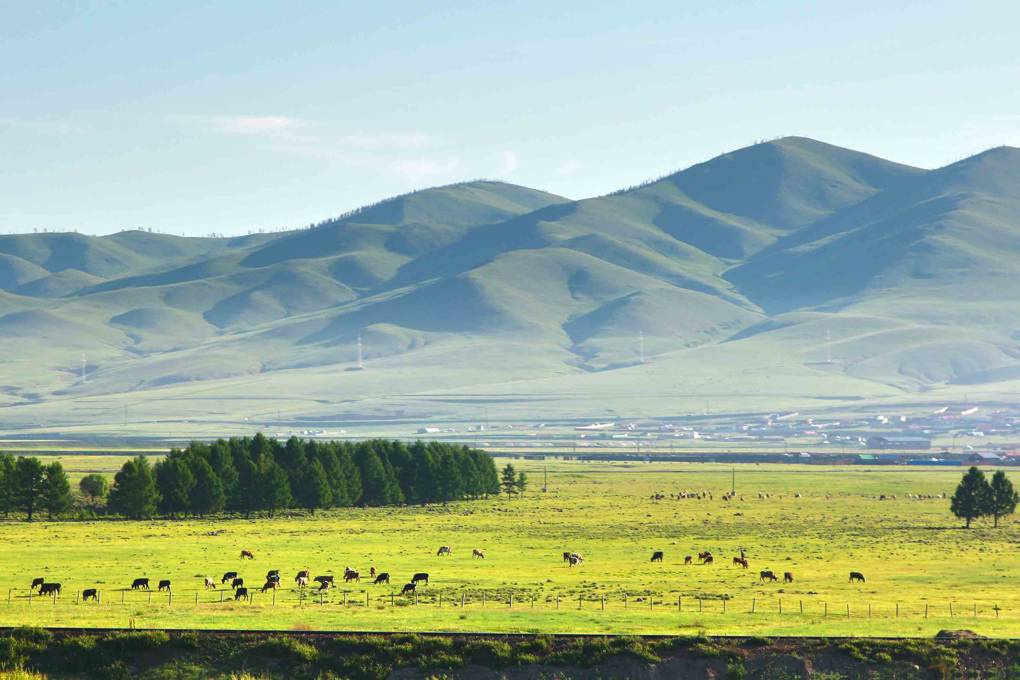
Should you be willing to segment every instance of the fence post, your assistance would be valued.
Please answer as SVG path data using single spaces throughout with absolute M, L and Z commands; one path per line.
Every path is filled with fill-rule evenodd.
M 850 608 L 848 602 L 846 605 L 846 613 L 848 620 L 850 617 Z
M 345 591 L 343 594 L 343 601 L 342 606 L 345 607 L 347 606 L 348 593 Z
M 582 607 L 582 596 L 583 595 L 579 594 L 578 599 L 578 609 L 580 610 Z
M 391 607 L 394 606 L 394 594 L 391 590 L 390 598 L 391 602 Z
M 365 590 L 365 602 L 366 610 L 369 606 L 369 591 Z
M 534 609 L 535 605 L 535 598 L 533 594 L 532 593 L 531 600 L 531 608 Z
M 323 603 L 323 596 L 324 596 L 323 592 L 320 591 L 319 596 L 320 594 L 320 605 L 324 604 Z
M 418 594 L 416 590 L 414 592 L 414 602 L 417 607 L 418 604 Z
M 699 610 L 698 608 L 700 614 L 703 610 L 703 602 L 702 598 L 699 597 L 698 600 Z
M 168 591 L 168 606 L 172 608 L 172 600 L 173 594 L 172 596 L 172 591 Z
M 870 602 L 868 605 L 868 617 L 869 619 L 872 618 L 872 605 Z
M 559 595 L 557 593 L 555 601 L 555 605 L 556 609 L 559 609 L 560 599 Z
M 11 602 L 12 597 L 12 593 L 13 589 L 10 589 L 9 588 L 7 601 L 9 605 Z
M 827 602 L 824 603 L 824 608 L 823 617 L 827 617 Z
M 752 598 L 752 605 L 751 612 L 752 614 L 755 613 L 756 605 L 756 598 Z
M 627 609 L 628 605 L 628 597 L 626 593 L 625 592 L 623 596 L 624 604 L 624 608 Z
M 601 596 L 601 608 L 604 612 L 605 606 L 605 596 L 603 593 Z
M 223 598 L 224 592 L 225 591 L 221 590 L 219 592 L 220 597 L 220 601 L 221 603 L 223 602 Z
M 976 619 L 977 615 L 977 611 L 976 602 L 974 602 L 973 605 L 973 615 Z
M 799 603 L 799 608 L 800 614 L 803 614 L 803 600 L 800 600 Z
M 461 607 L 464 608 L 465 604 L 465 595 L 463 591 L 462 590 L 461 597 Z
M 513 593 L 511 592 L 509 596 L 509 608 L 513 609 Z
M 147 594 L 147 603 L 151 605 L 151 599 L 152 593 L 150 589 Z
M 486 593 L 484 590 L 482 593 L 482 605 L 484 609 L 486 605 Z
M 924 616 L 926 620 L 928 618 L 928 614 L 929 606 L 927 602 L 925 605 L 925 612 Z
M 653 610 L 654 602 L 654 596 L 650 594 L 649 599 L 649 606 L 650 610 Z
M 780 597 L 778 600 L 778 608 L 779 614 L 782 614 L 782 600 Z
M 439 593 L 438 604 L 439 608 L 442 608 L 443 598 L 442 592 Z
M 198 605 L 199 597 L 199 593 L 196 589 L 195 594 L 195 604 L 196 608 Z
M 272 593 L 272 606 L 274 606 L 275 608 L 276 592 L 276 588 L 273 588 Z
M 121 591 L 122 595 L 122 597 L 121 599 L 123 605 L 125 601 L 125 591 L 123 590 Z
M 897 602 L 895 606 L 895 617 L 898 618 L 899 616 L 899 603 Z
M 726 612 L 727 602 L 727 598 L 723 598 L 722 601 L 722 610 L 725 615 Z
M 77 604 L 79 600 L 80 591 L 77 591 L 76 589 L 75 594 L 75 601 L 74 599 L 75 604 Z
M 954 616 L 953 605 L 951 601 L 949 603 L 949 608 L 950 616 L 952 617 Z

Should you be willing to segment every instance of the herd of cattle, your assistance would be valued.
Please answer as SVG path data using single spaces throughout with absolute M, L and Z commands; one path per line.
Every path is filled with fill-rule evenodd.
M 204 577 L 205 589 L 214 589 L 229 582 L 235 600 L 250 600 L 250 591 L 237 571 L 226 571 L 217 583 L 213 577 Z M 313 589 L 319 592 L 327 590 L 334 586 L 334 575 L 318 575 L 312 578 L 310 570 L 304 569 L 295 573 L 294 582 L 299 589 L 309 588 L 313 582 L 318 585 Z M 39 595 L 59 596 L 62 587 L 60 583 L 48 582 L 43 578 L 34 578 L 31 584 L 31 590 Z M 402 588 L 401 595 L 415 593 L 419 583 L 429 584 L 429 573 L 417 571 Z M 260 592 L 274 591 L 281 587 L 280 569 L 272 569 L 267 572 Z M 390 584 L 390 573 L 378 572 L 373 565 L 368 572 L 372 584 Z M 562 557 L 569 567 L 580 566 L 585 559 L 578 552 L 564 551 Z M 150 591 L 150 578 L 142 577 L 133 580 L 130 589 Z M 360 572 L 345 566 L 344 583 L 361 582 Z M 759 574 L 759 582 L 777 582 L 779 577 L 771 570 L 762 570 Z M 709 550 L 696 554 L 700 565 L 714 564 L 714 556 Z M 740 555 L 732 558 L 733 564 L 748 570 L 749 562 L 741 548 Z M 98 601 L 99 593 L 96 588 L 82 590 L 82 599 Z M 170 579 L 158 580 L 158 591 L 172 592 Z M 865 582 L 864 574 L 851 570 L 848 582 Z M 436 553 L 440 557 L 452 555 L 452 547 L 442 545 Z M 664 562 L 664 551 L 654 551 L 650 562 Z M 254 554 L 248 550 L 241 550 L 240 559 L 254 560 Z M 792 571 L 783 572 L 783 583 L 792 583 L 794 579 Z M 485 559 L 484 551 L 473 548 L 472 558 Z M 688 554 L 684 559 L 684 565 L 693 565 L 694 557 Z

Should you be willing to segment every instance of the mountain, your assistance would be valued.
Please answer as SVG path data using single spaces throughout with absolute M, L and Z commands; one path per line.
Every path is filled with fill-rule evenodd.
M 456 418 L 486 402 L 510 415 L 538 409 L 584 417 L 630 409 L 658 413 L 682 411 L 706 397 L 732 408 L 765 409 L 823 401 L 912 399 L 979 384 L 994 392 L 1013 389 L 1020 376 L 1020 286 L 1020 150 L 1003 146 L 936 170 L 923 170 L 805 138 L 788 137 L 739 149 L 654 181 L 600 197 L 577 200 L 502 182 L 472 181 L 399 196 L 304 229 L 231 238 L 184 238 L 133 230 L 102 237 L 55 233 L 0 236 L 0 335 L 9 351 L 0 360 L 0 406 L 11 428 L 38 427 L 40 422 L 109 422 L 131 403 L 142 419 L 241 421 L 255 404 L 286 403 L 290 417 L 315 418 L 351 409 L 381 417 L 423 409 Z M 366 370 L 352 372 L 360 339 Z

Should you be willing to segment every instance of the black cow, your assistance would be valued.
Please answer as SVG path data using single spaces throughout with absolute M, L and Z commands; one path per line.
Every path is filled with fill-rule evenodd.
M 245 584 L 243 578 L 234 578 L 231 583 L 231 588 L 236 589 L 241 587 Z
M 787 583 L 792 583 L 794 580 L 792 572 L 784 572 L 784 582 Z
M 344 577 L 345 582 L 356 581 L 360 582 L 360 576 L 359 572 L 352 570 L 346 570 Z
M 241 587 L 236 590 L 235 595 L 235 601 L 242 600 L 242 599 L 247 600 L 249 599 L 248 589 L 244 587 Z
M 165 590 L 170 591 L 171 589 L 171 584 L 170 580 L 160 580 L 158 586 L 158 590 L 161 591 Z
M 387 572 L 383 572 L 378 574 L 378 575 L 373 582 L 375 584 L 380 584 L 384 583 L 389 584 L 390 582 L 390 576 Z
M 61 590 L 61 583 L 43 583 L 40 587 L 39 595 L 59 595 Z
M 149 582 L 149 578 L 136 578 L 131 585 L 131 589 L 134 590 L 143 589 L 148 590 L 150 589 Z
M 233 579 L 237 578 L 238 575 L 236 571 L 229 571 L 225 572 L 221 580 L 221 584 L 225 583 Z
M 416 584 L 420 581 L 424 581 L 427 586 L 429 583 L 429 573 L 417 573 L 412 576 L 411 582 Z
M 313 580 L 321 584 L 328 583 L 332 584 L 334 581 L 334 575 L 321 575 L 315 577 Z
M 41 577 L 33 579 L 30 589 L 34 590 L 42 586 L 45 581 L 45 579 Z
M 416 590 L 416 582 L 411 582 L 404 585 L 402 590 L 401 595 L 417 591 Z
M 654 551 L 651 558 L 651 562 L 662 562 L 664 557 L 663 551 Z
M 760 572 L 760 581 L 763 582 L 767 580 L 773 582 L 777 581 L 778 577 L 770 570 L 764 570 Z
M 87 589 L 82 591 L 82 601 L 93 600 L 98 602 L 98 593 L 97 589 Z
M 311 578 L 309 570 L 302 570 L 296 573 L 295 579 L 295 583 L 296 582 L 303 578 L 307 580 Z
M 267 571 L 266 580 L 279 580 L 280 576 L 280 571 L 275 569 Z
M 849 575 L 849 582 L 855 582 L 855 581 L 859 582 L 864 583 L 866 580 L 864 576 L 861 572 L 851 571 Z

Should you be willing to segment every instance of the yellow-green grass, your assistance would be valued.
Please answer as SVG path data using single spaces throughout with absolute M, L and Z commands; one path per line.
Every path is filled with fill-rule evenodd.
M 720 500 L 732 482 L 730 467 L 704 464 L 625 464 L 558 462 L 549 464 L 549 492 L 541 492 L 543 464 L 514 460 L 532 479 L 525 498 L 509 501 L 503 498 L 438 506 L 347 510 L 286 518 L 133 522 L 8 523 L 0 525 L 0 625 L 286 629 L 580 632 L 927 636 L 943 628 L 966 628 L 997 636 L 1020 636 L 1020 560 L 1015 556 L 1020 526 L 1011 519 L 995 530 L 986 521 L 967 531 L 948 513 L 948 499 L 913 500 L 907 494 L 950 494 L 962 469 L 941 469 L 743 465 L 736 468 L 737 501 Z M 299 606 L 292 578 L 299 568 L 342 576 L 345 565 L 367 572 L 371 565 L 392 575 L 394 585 L 339 584 L 319 606 L 316 597 Z M 257 594 L 253 603 L 220 602 L 219 591 L 203 591 L 201 578 L 236 569 L 254 587 L 272 567 L 282 569 L 285 587 L 273 607 L 271 595 Z M 172 579 L 175 591 L 172 607 L 165 594 L 121 593 L 138 576 Z M 25 597 L 32 577 L 62 582 L 65 591 L 57 601 Z M 417 607 L 406 597 L 389 598 L 417 570 L 431 573 L 432 585 L 421 587 Z M 760 584 L 760 569 L 794 572 L 793 584 Z M 102 591 L 102 605 L 75 603 L 75 592 L 94 586 Z M 711 490 L 714 500 L 671 500 L 668 495 L 683 490 Z M 716 564 L 684 566 L 683 558 L 705 549 L 715 553 Z M 745 548 L 752 567 L 747 572 L 730 562 L 740 546 Z M 565 549 L 584 554 L 584 565 L 572 568 L 561 561 Z M 848 584 L 851 569 L 865 573 L 867 584 Z M 242 547 L 256 553 L 254 562 L 237 559 Z M 653 550 L 665 551 L 663 564 L 648 562 Z M 439 545 L 452 545 L 452 557 L 435 556 Z M 472 559 L 472 548 L 484 549 L 485 559 Z M 651 500 L 654 492 L 664 492 L 666 500 Z

